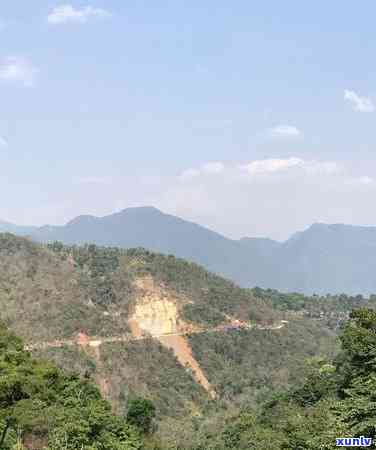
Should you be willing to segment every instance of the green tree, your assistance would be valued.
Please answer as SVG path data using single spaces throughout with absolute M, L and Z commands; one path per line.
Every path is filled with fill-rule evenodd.
M 340 404 L 341 418 L 348 428 L 351 434 L 355 436 L 366 436 L 375 439 L 376 435 L 376 311 L 369 309 L 361 309 L 353 311 L 350 315 L 350 319 L 341 337 L 343 349 L 343 353 L 341 361 L 341 370 L 343 377 L 341 389 L 341 395 L 343 399 Z
M 24 348 L 22 341 L 0 325 L 0 449 L 8 449 L 13 444 L 15 435 L 20 434 L 23 442 L 49 450 L 123 450 L 140 450 L 141 442 L 138 432 L 124 420 L 112 414 L 110 405 L 102 399 L 98 389 L 86 380 L 81 380 L 77 375 L 67 375 L 51 363 L 33 359 Z
M 140 397 L 130 400 L 127 413 L 127 422 L 139 428 L 142 432 L 146 433 L 150 433 L 153 428 L 153 424 L 156 414 L 155 406 L 151 400 Z

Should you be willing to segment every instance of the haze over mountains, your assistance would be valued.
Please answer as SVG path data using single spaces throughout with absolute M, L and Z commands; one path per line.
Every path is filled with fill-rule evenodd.
M 126 210 L 100 218 L 87 215 L 77 217 L 63 226 L 21 227 L 5 222 L 0 222 L 0 230 L 22 235 L 29 235 L 35 240 L 42 242 L 61 241 L 68 244 L 94 243 L 98 245 L 115 246 L 124 248 L 141 247 L 167 254 L 171 254 L 200 264 L 212 271 L 231 279 L 243 287 L 259 286 L 265 288 L 321 294 L 332 293 L 363 294 L 376 293 L 376 279 L 373 272 L 376 267 L 376 227 L 366 227 L 337 224 L 333 225 L 315 224 L 306 230 L 295 234 L 289 239 L 282 243 L 263 238 L 245 238 L 238 240 L 232 240 L 197 224 L 164 213 L 153 207 L 127 208 Z

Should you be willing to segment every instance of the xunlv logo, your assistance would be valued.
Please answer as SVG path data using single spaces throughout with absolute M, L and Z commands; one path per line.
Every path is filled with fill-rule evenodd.
M 358 438 L 337 438 L 336 441 L 336 446 L 351 447 L 367 447 L 371 446 L 372 442 L 372 438 L 367 438 L 363 436 L 362 436 Z

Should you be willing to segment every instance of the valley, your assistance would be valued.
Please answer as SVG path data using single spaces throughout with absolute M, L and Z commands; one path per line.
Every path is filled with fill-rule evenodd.
M 0 450 L 334 450 L 340 446 L 376 447 L 376 211 L 373 207 L 376 191 L 375 129 L 376 97 L 374 74 L 375 2 L 284 2 L 65 0 L 2 1 L 0 11 L 0 169 Z
M 28 343 L 25 348 L 30 351 L 53 349 L 72 346 L 78 346 L 84 349 L 93 348 L 92 352 L 89 350 L 88 354 L 93 353 L 97 364 L 101 364 L 100 348 L 103 344 L 114 343 L 125 343 L 152 338 L 156 339 L 165 347 L 172 350 L 175 356 L 183 368 L 189 368 L 194 378 L 207 392 L 214 399 L 216 394 L 198 363 L 192 354 L 192 350 L 187 339 L 191 334 L 208 333 L 227 333 L 242 329 L 249 329 L 253 327 L 264 330 L 279 330 L 288 324 L 287 320 L 282 320 L 278 323 L 267 326 L 254 325 L 242 322 L 235 319 L 229 324 L 220 325 L 212 328 L 193 328 L 181 330 L 180 331 L 173 326 L 171 330 L 164 333 L 159 332 L 162 330 L 169 330 L 170 323 L 176 323 L 177 319 L 176 315 L 169 317 L 166 322 L 164 315 L 154 309 L 156 305 L 151 302 L 151 307 L 153 320 L 151 328 L 144 320 L 147 314 L 145 305 L 144 303 L 142 320 L 138 321 L 134 316 L 129 320 L 132 333 L 127 335 L 103 337 L 95 336 L 89 336 L 82 332 L 79 332 L 75 339 L 56 340 L 48 342 Z M 108 385 L 107 384 L 101 389 L 103 396 L 108 397 Z M 157 302 L 157 310 L 159 306 Z
M 125 250 L 113 247 L 81 246 L 66 246 L 60 243 L 42 245 L 8 234 L 1 234 L 0 239 L 0 286 L 1 320 L 24 339 L 26 349 L 39 359 L 52 361 L 63 369 L 95 382 L 104 398 L 110 402 L 114 414 L 124 414 L 133 398 L 140 396 L 151 400 L 156 407 L 158 430 L 155 439 L 167 440 L 168 428 L 194 422 L 198 417 L 205 422 L 212 415 L 225 415 L 247 405 L 255 407 L 281 390 L 288 389 L 301 383 L 307 360 L 318 357 L 331 358 L 338 352 L 337 329 L 355 305 L 366 305 L 371 301 L 361 297 L 306 297 L 301 294 L 283 294 L 273 290 L 243 289 L 231 282 L 207 271 L 194 263 L 140 249 Z

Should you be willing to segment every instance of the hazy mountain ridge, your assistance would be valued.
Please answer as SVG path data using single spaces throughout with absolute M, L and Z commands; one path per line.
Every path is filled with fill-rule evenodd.
M 298 232 L 282 243 L 266 238 L 252 238 L 246 237 L 239 240 L 233 240 L 199 225 L 162 212 L 152 206 L 128 209 L 103 217 L 98 217 L 87 215 L 78 216 L 64 226 L 18 227 L 12 224 L 0 222 L 0 231 L 7 231 L 22 235 L 29 235 L 36 240 L 42 242 L 61 241 L 67 244 L 79 244 L 90 242 L 100 245 L 127 248 L 142 247 L 166 254 L 171 254 L 201 264 L 209 270 L 226 277 L 245 287 L 259 286 L 287 291 L 324 294 L 328 293 L 369 294 L 376 292 L 376 281 L 372 275 L 376 266 L 376 227 L 367 227 L 337 224 L 330 225 L 319 223 L 314 224 L 306 230 Z
M 20 226 L 13 224 L 9 222 L 0 220 L 0 232 L 4 233 L 5 232 L 14 233 L 20 235 L 26 235 L 31 234 L 37 231 L 39 227 L 31 226 Z

